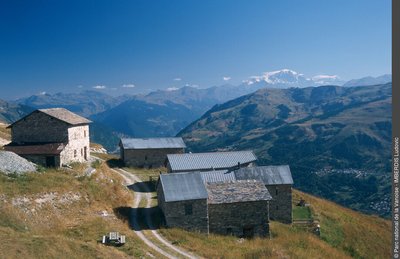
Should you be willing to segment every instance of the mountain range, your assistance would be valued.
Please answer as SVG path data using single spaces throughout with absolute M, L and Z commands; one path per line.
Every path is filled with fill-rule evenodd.
M 338 76 L 320 75 L 309 78 L 300 73 L 287 69 L 277 71 L 267 72 L 260 76 L 253 76 L 239 85 L 232 85 L 228 84 L 206 88 L 199 88 L 187 86 L 179 88 L 172 88 L 165 90 L 158 90 L 145 95 L 124 96 L 114 97 L 104 93 L 99 90 L 84 91 L 73 93 L 39 94 L 13 101 L 9 105 L 29 107 L 31 109 L 57 107 L 63 107 L 83 116 L 88 117 L 93 120 L 92 129 L 93 138 L 103 144 L 110 150 L 114 150 L 117 145 L 119 136 L 147 137 L 152 136 L 173 136 L 214 106 L 253 92 L 263 88 L 284 88 L 313 86 L 327 84 L 339 84 L 343 83 Z M 11 122 L 15 119 L 11 118 L 2 119 L 7 122 Z M 362 83 L 369 84 L 367 79 L 362 79 Z M 113 138 L 106 138 L 107 134 L 112 134 Z M 348 84 L 358 84 L 354 81 Z
M 200 151 L 252 149 L 258 154 L 260 164 L 290 164 L 295 178 L 296 187 L 311 193 L 325 197 L 352 208 L 385 216 L 390 214 L 390 182 L 389 171 L 391 124 L 391 84 L 376 85 L 377 80 L 384 82 L 391 79 L 390 74 L 376 78 L 369 77 L 347 82 L 346 86 L 330 85 L 315 87 L 304 87 L 308 84 L 315 85 L 329 81 L 338 82 L 338 77 L 325 75 L 308 78 L 297 72 L 286 70 L 268 72 L 259 77 L 253 77 L 239 85 L 225 85 L 206 88 L 184 87 L 176 89 L 159 90 L 143 95 L 113 97 L 99 91 L 83 91 L 79 93 L 64 93 L 37 95 L 11 102 L 0 101 L 0 121 L 10 123 L 37 108 L 64 107 L 81 115 L 88 117 L 93 121 L 90 132 L 92 141 L 102 144 L 110 151 L 116 150 L 120 136 L 145 137 L 173 136 L 178 133 L 185 138 L 190 151 Z
M 82 116 L 88 117 L 94 114 L 102 112 L 109 109 L 130 98 L 127 96 L 113 97 L 109 95 L 102 93 L 98 91 L 90 90 L 80 92 L 76 93 L 57 93 L 52 95 L 47 93 L 36 95 L 31 96 L 27 98 L 22 98 L 12 102 L 14 103 L 32 107 L 37 109 L 44 108 L 60 107 L 65 108 Z
M 261 85 L 262 87 L 275 88 L 305 87 L 325 85 L 341 85 L 346 82 L 342 81 L 339 76 L 335 75 L 319 75 L 309 78 L 305 76 L 305 75 L 289 69 L 283 69 L 278 71 L 266 72 L 259 76 L 253 76 L 248 79 L 243 81 L 243 85 Z
M 17 120 L 23 116 L 29 113 L 34 110 L 33 108 L 25 105 L 12 103 L 0 99 L 0 122 L 9 123 L 13 122 Z
M 388 74 L 386 74 L 381 76 L 375 77 L 370 77 L 372 76 L 365 77 L 358 79 L 354 79 L 349 81 L 342 85 L 346 87 L 361 86 L 375 85 L 389 83 L 387 82 L 392 82 L 392 75 Z
M 263 165 L 290 164 L 294 175 L 296 187 L 311 193 L 323 196 L 350 207 L 370 212 L 374 204 L 381 201 L 382 197 L 390 197 L 390 174 L 391 118 L 391 83 L 380 85 L 356 87 L 324 86 L 303 88 L 275 89 L 265 88 L 214 107 L 178 134 L 183 137 L 190 151 L 196 152 L 226 150 L 254 150 L 258 157 L 258 163 Z M 388 216 L 390 206 L 386 205 L 379 206 L 372 212 Z

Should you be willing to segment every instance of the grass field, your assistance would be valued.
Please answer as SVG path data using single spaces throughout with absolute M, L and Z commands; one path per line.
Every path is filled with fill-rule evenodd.
M 178 229 L 162 229 L 161 233 L 176 244 L 207 258 L 390 258 L 391 236 L 391 225 L 389 221 L 375 216 L 369 216 L 347 209 L 328 201 L 294 190 L 293 195 L 295 200 L 302 198 L 312 205 L 312 211 L 319 217 L 321 225 L 321 236 L 319 237 L 305 230 L 276 222 L 271 222 L 271 239 L 263 239 L 257 238 L 249 240 L 239 240 L 233 237 L 211 235 L 207 236 L 203 234 L 190 232 Z M 305 207 L 298 207 L 302 209 L 295 209 L 295 217 L 304 218 L 310 217 L 311 211 Z
M 108 166 L 120 166 L 116 157 L 104 154 L 96 155 L 109 161 L 96 164 L 97 172 L 90 177 L 83 176 L 84 165 L 75 163 L 72 170 L 58 169 L 48 169 L 43 172 L 21 176 L 0 174 L 0 238 L 1 242 L 0 258 L 135 258 L 160 257 L 156 253 L 148 249 L 133 233 L 123 213 L 132 204 L 132 193 L 122 186 L 120 177 L 112 172 Z M 160 233 L 175 244 L 206 258 L 386 258 L 390 258 L 391 234 L 390 236 L 391 225 L 389 221 L 375 216 L 364 215 L 319 198 L 294 190 L 293 200 L 305 199 L 311 207 L 294 207 L 293 218 L 304 219 L 317 216 L 321 225 L 321 236 L 317 236 L 304 230 L 276 222 L 270 222 L 271 238 L 244 240 L 229 236 L 207 235 L 176 229 L 161 228 Z M 100 237 L 110 231 L 119 231 L 127 236 L 127 245 L 117 248 L 104 246 L 98 243 Z M 149 170 L 124 168 L 134 173 L 144 181 L 148 181 L 150 176 L 157 177 L 160 169 Z M 155 207 L 157 200 L 153 192 L 153 205 Z M 109 215 L 104 217 L 104 212 Z
M 312 219 L 312 217 L 311 212 L 309 207 L 307 207 L 293 206 L 293 220 L 303 220 Z
M 90 177 L 81 176 L 81 167 L 78 163 L 74 165 L 74 170 L 51 169 L 41 173 L 33 173 L 22 176 L 14 176 L 10 177 L 0 174 L 0 238 L 1 242 L 0 258 L 111 258 L 148 257 L 158 255 L 154 252 L 149 250 L 136 236 L 130 228 L 126 219 L 117 213 L 122 209 L 130 206 L 132 199 L 131 193 L 121 184 L 121 179 L 110 170 L 106 164 L 102 163 L 98 167 L 96 173 Z M 127 236 L 127 244 L 118 248 L 105 246 L 99 243 L 101 236 L 111 231 L 118 231 Z
M 336 204 L 293 189 L 293 218 L 299 220 L 318 219 L 321 226 L 321 236 L 317 236 L 304 229 L 276 222 L 271 222 L 271 239 L 264 239 L 258 238 L 250 240 L 242 240 L 232 237 L 213 235 L 208 236 L 179 229 L 173 229 L 161 228 L 161 233 L 175 244 L 207 258 L 390 258 L 390 248 L 391 244 L 390 235 L 391 225 L 389 221 L 376 216 L 365 215 L 343 207 Z M 124 168 L 135 173 L 144 181 L 150 176 L 157 177 L 159 173 L 159 169 L 148 170 Z M 304 207 L 296 206 L 300 199 L 304 199 L 309 206 Z

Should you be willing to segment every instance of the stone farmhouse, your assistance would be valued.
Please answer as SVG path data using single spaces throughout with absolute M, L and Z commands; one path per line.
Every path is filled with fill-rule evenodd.
M 284 165 L 280 166 L 265 166 L 242 168 L 234 172 L 236 180 L 248 180 L 252 179 L 257 180 L 263 182 L 266 187 L 269 191 L 272 197 L 269 208 L 270 215 L 270 219 L 282 222 L 283 223 L 292 223 L 292 191 L 293 181 L 290 169 L 288 165 Z
M 232 151 L 230 152 L 221 152 L 199 153 L 172 154 L 168 154 L 166 163 L 167 171 L 168 173 L 191 172 L 207 171 L 220 170 L 230 170 L 244 167 L 248 167 L 253 166 L 257 158 L 252 151 Z
M 7 151 L 11 151 L 37 164 L 49 167 L 59 167 L 74 162 L 83 162 L 88 160 L 90 156 L 89 139 L 89 124 L 91 121 L 67 110 L 63 108 L 53 108 L 49 109 L 38 109 L 10 125 L 12 137 L 12 142 L 4 147 Z
M 269 213 L 268 211 L 269 203 L 272 198 L 267 189 L 262 182 L 255 180 L 249 180 L 229 182 L 221 182 L 218 180 L 224 177 L 225 172 L 220 171 L 216 173 L 212 172 L 195 172 L 171 174 L 165 174 L 161 175 L 157 188 L 159 206 L 164 214 L 165 222 L 168 227 L 176 227 L 208 233 L 213 233 L 243 237 L 264 236 L 269 235 Z
M 165 161 L 167 157 L 167 154 L 179 154 L 184 153 L 186 146 L 182 138 L 178 137 L 173 138 L 122 138 L 119 143 L 120 149 L 120 156 L 122 161 L 128 166 L 132 167 L 136 167 L 155 168 L 164 166 Z
M 254 235 L 261 236 L 268 234 L 269 224 L 270 219 L 286 223 L 292 223 L 292 189 L 293 181 L 289 166 L 260 166 L 248 167 L 231 170 L 222 170 L 166 174 L 161 175 L 157 187 L 159 205 L 164 214 L 166 225 L 170 227 L 179 227 L 190 230 L 195 230 L 207 233 L 232 234 L 238 236 L 250 236 Z

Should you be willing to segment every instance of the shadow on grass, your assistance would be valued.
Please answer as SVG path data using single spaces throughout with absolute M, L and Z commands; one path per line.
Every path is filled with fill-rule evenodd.
M 145 181 L 143 182 L 138 182 L 128 186 L 127 187 L 135 192 L 147 193 L 156 192 L 154 184 L 150 181 Z M 144 191 L 146 190 L 146 186 L 148 187 L 148 191 Z
M 111 168 L 122 168 L 124 165 L 123 161 L 120 159 L 112 158 L 114 159 L 110 159 L 106 161 L 107 165 Z
M 134 208 L 128 207 L 122 206 L 124 207 L 118 207 L 113 210 L 116 216 L 121 220 L 128 223 L 131 228 L 136 231 L 145 230 L 156 230 L 160 228 L 160 226 L 164 225 L 164 218 L 162 212 L 158 206 L 147 208 Z M 151 217 L 151 226 L 149 226 L 150 221 L 146 219 Z

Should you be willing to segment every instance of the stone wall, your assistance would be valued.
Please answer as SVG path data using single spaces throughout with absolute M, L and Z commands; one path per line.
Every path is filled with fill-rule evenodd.
M 194 200 L 183 201 L 169 202 L 164 202 L 164 196 L 162 192 L 162 188 L 159 187 L 157 191 L 158 195 L 158 204 L 164 215 L 166 224 L 167 227 L 171 227 L 182 228 L 188 230 L 197 231 L 205 233 L 208 233 L 208 219 L 207 210 L 208 208 L 206 199 Z M 185 206 L 191 206 L 192 215 L 185 215 Z
M 273 199 L 270 202 L 270 219 L 278 221 L 285 223 L 292 223 L 292 185 L 266 185 L 267 188 Z
M 182 148 L 155 149 L 127 149 L 123 150 L 121 147 L 121 158 L 127 166 L 134 167 L 139 167 L 152 168 L 163 167 L 168 154 L 179 154 L 184 153 L 184 149 Z
M 68 143 L 65 148 L 60 154 L 61 160 L 61 164 L 68 164 L 74 162 L 83 162 L 87 161 L 90 157 L 90 150 L 89 127 L 87 124 L 82 126 L 74 126 L 68 128 Z
M 250 237 L 252 232 L 254 236 L 269 236 L 268 201 L 254 201 L 250 202 L 227 203 L 217 204 L 208 204 L 209 224 L 209 232 L 224 235 L 231 234 L 240 237 L 248 235 Z
M 15 123 L 12 127 L 12 142 L 19 143 L 47 142 L 66 142 L 68 139 L 68 130 L 69 125 L 66 123 L 45 114 L 41 112 L 36 112 Z

